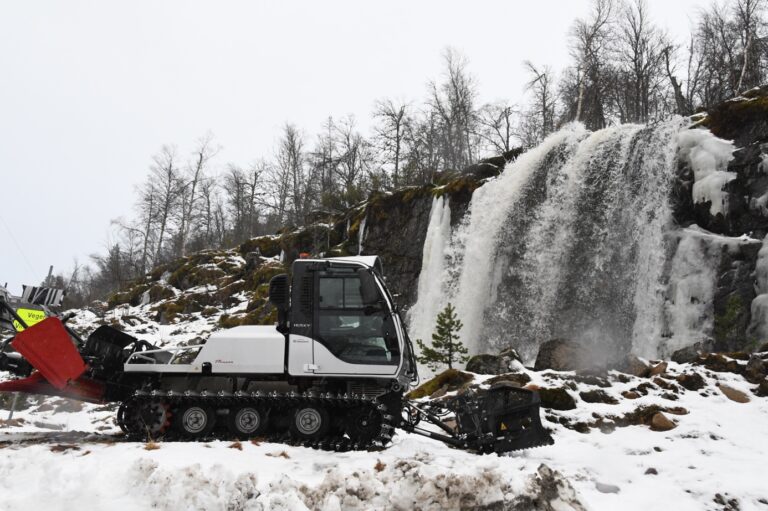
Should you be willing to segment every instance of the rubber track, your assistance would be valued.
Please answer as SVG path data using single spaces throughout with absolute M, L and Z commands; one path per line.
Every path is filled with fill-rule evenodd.
M 245 405 L 263 406 L 271 409 L 270 414 L 279 413 L 306 404 L 323 405 L 331 416 L 354 408 L 369 407 L 377 411 L 381 419 L 381 426 L 378 433 L 368 441 L 353 441 L 342 434 L 335 434 L 319 439 L 310 440 L 294 438 L 289 431 L 271 432 L 263 436 L 258 436 L 259 440 L 340 452 L 355 450 L 364 450 L 382 448 L 391 440 L 395 428 L 392 423 L 394 418 L 387 406 L 375 398 L 355 395 L 324 393 L 266 393 L 259 391 L 250 393 L 238 392 L 233 394 L 225 392 L 209 393 L 162 391 L 155 390 L 150 392 L 137 391 L 132 398 L 139 402 L 148 402 L 159 401 L 168 403 L 175 407 L 183 404 L 196 403 L 214 408 L 229 408 Z M 191 440 L 172 428 L 162 436 L 162 440 L 179 441 Z M 195 440 L 220 439 L 235 439 L 225 430 L 225 436 L 221 435 L 222 431 L 215 430 L 209 437 Z

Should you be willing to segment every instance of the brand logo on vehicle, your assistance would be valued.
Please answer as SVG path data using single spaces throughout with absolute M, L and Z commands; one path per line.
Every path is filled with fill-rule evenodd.
M 215 359 L 215 363 L 222 364 L 233 364 L 233 361 L 229 360 L 221 360 L 217 359 L 216 361 Z
M 299 328 L 310 328 L 311 326 L 311 324 L 295 324 L 294 327 Z

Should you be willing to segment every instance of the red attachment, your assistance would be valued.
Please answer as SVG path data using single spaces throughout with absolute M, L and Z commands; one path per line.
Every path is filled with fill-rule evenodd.
M 0 383 L 0 392 L 18 392 L 67 397 L 83 401 L 98 403 L 102 402 L 105 390 L 103 385 L 87 378 L 82 378 L 72 381 L 62 389 L 56 388 L 46 381 L 40 372 L 35 372 L 26 378 L 11 380 Z
M 75 381 L 86 371 L 86 365 L 74 345 L 67 331 L 59 318 L 50 317 L 18 333 L 11 344 L 32 366 L 36 368 L 50 385 L 60 390 L 65 388 L 70 380 Z

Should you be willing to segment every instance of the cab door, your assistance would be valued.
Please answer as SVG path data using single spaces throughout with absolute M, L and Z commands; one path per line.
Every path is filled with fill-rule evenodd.
M 360 277 L 355 266 L 345 267 L 332 267 L 326 270 L 316 272 L 315 283 L 315 310 L 313 338 L 314 373 L 326 375 L 391 375 L 396 374 L 401 358 L 394 322 L 384 300 L 378 306 L 364 305 Z

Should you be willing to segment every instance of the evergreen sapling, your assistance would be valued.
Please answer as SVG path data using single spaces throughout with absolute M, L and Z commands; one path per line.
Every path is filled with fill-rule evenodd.
M 453 304 L 449 303 L 437 316 L 435 331 L 432 335 L 432 347 L 428 346 L 420 339 L 415 339 L 421 353 L 418 358 L 419 362 L 426 364 L 434 371 L 441 365 L 447 365 L 451 370 L 454 363 L 463 363 L 470 359 L 467 355 L 468 351 L 459 340 L 458 333 L 463 326 L 456 313 Z

